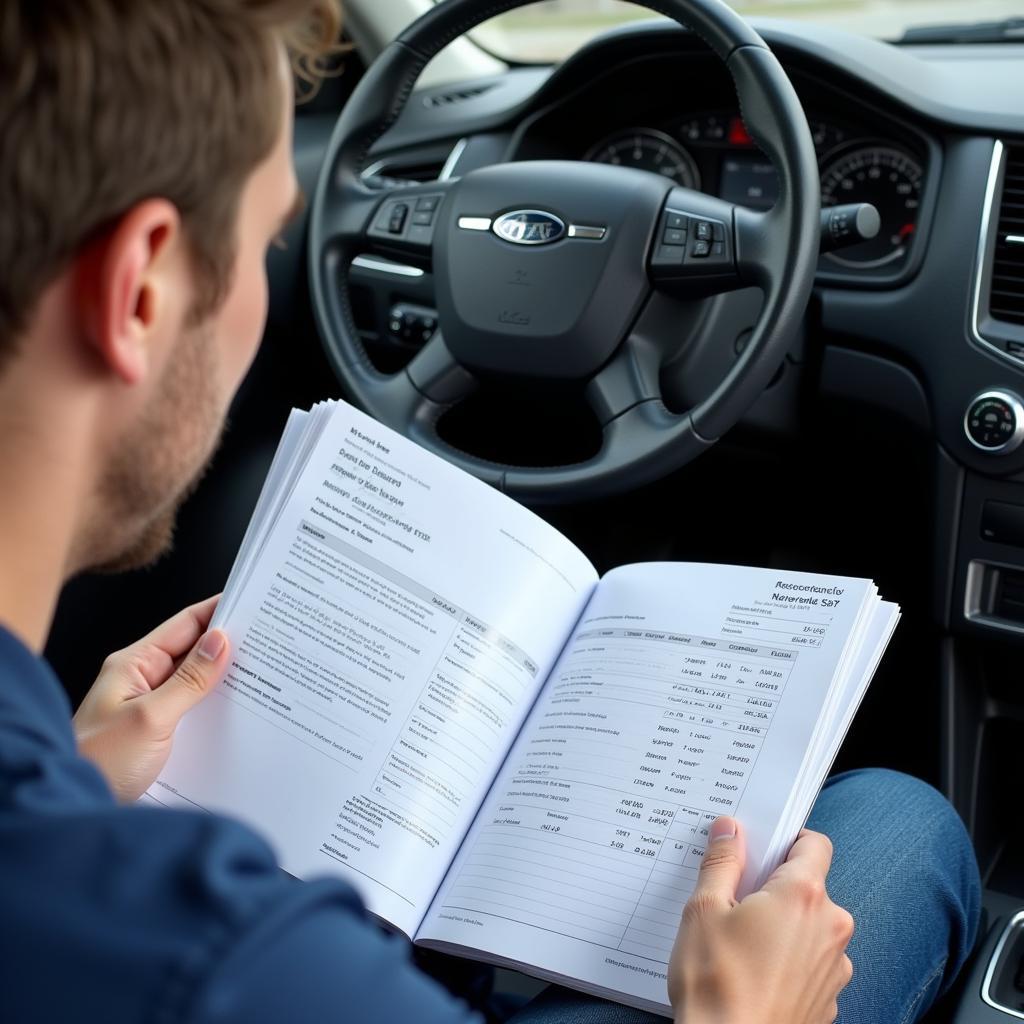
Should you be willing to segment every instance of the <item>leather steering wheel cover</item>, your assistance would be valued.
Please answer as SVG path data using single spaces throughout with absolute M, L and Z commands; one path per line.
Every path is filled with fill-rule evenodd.
M 727 61 L 734 50 L 745 45 L 767 49 L 767 45 L 751 26 L 720 0 L 637 0 L 638 5 L 663 14 L 696 32 L 722 61 Z M 395 40 L 429 58 L 441 49 L 482 22 L 527 4 L 530 0 L 449 0 L 437 4 L 409 26 Z
M 808 132 L 803 108 L 779 62 L 767 48 L 741 47 L 734 50 L 726 64 L 737 88 L 742 118 L 755 142 L 769 156 L 778 172 L 779 196 L 770 213 L 760 219 L 766 234 L 750 262 L 762 269 L 755 282 L 765 290 L 764 305 L 745 351 L 714 392 L 690 413 L 696 432 L 707 440 L 715 440 L 733 426 L 763 391 L 778 368 L 802 320 L 812 290 L 820 242 L 820 185 L 815 151 L 809 137 L 801 140 L 798 125 Z
M 803 110 L 787 76 L 760 36 L 737 14 L 718 0 L 642 0 L 641 5 L 664 14 L 697 33 L 728 66 L 749 131 L 775 163 L 780 183 L 780 199 L 769 215 L 760 215 L 765 238 L 745 255 L 766 297 L 749 345 L 728 375 L 708 398 L 688 413 L 675 416 L 659 400 L 644 401 L 607 425 L 601 451 L 585 462 L 560 467 L 526 468 L 497 465 L 450 446 L 435 429 L 447 406 L 425 400 L 413 409 L 392 376 L 377 372 L 359 339 L 342 271 L 358 252 L 329 245 L 324 216 L 331 200 L 334 225 L 347 214 L 337 203 L 342 194 L 371 200 L 379 194 L 362 184 L 359 173 L 370 147 L 398 118 L 424 66 L 448 43 L 489 18 L 525 5 L 530 0 L 444 0 L 403 31 L 370 67 L 343 109 L 329 143 L 310 211 L 310 278 L 315 320 L 335 372 L 358 404 L 385 423 L 401 422 L 404 433 L 458 466 L 517 496 L 532 502 L 582 500 L 643 485 L 685 464 L 730 428 L 763 390 L 780 364 L 803 314 L 813 283 L 819 235 L 819 186 L 816 161 Z

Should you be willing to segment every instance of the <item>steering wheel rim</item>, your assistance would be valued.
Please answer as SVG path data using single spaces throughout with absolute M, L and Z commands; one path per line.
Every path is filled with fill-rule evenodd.
M 661 285 L 698 287 L 702 295 L 754 284 L 764 291 L 763 308 L 744 352 L 712 394 L 684 414 L 671 413 L 660 397 L 658 352 L 642 338 L 625 333 L 612 352 L 590 353 L 596 367 L 586 392 L 603 428 L 601 450 L 587 461 L 558 467 L 520 467 L 497 464 L 453 447 L 437 433 L 439 418 L 472 391 L 474 376 L 447 348 L 443 307 L 439 333 L 403 372 L 384 374 L 375 369 L 359 338 L 348 293 L 346 268 L 356 256 L 390 244 L 386 216 L 399 202 L 411 210 L 420 198 L 434 198 L 440 207 L 439 226 L 429 230 L 428 255 L 437 246 L 446 260 L 457 246 L 471 244 L 459 229 L 466 217 L 443 221 L 445 211 L 458 208 L 457 188 L 486 195 L 487 175 L 476 170 L 454 186 L 429 185 L 382 191 L 370 189 L 359 176 L 370 147 L 399 117 L 424 66 L 448 43 L 491 17 L 525 5 L 531 0 L 443 0 L 400 34 L 370 67 L 345 106 L 330 139 L 310 208 L 309 273 L 315 320 L 332 367 L 350 396 L 367 412 L 455 464 L 520 499 L 534 503 L 586 499 L 629 490 L 669 473 L 699 455 L 735 423 L 769 383 L 802 319 L 813 284 L 819 241 L 819 185 L 815 153 L 803 111 L 787 76 L 760 36 L 721 0 L 641 0 L 642 5 L 671 18 L 700 36 L 731 73 L 748 132 L 775 165 L 779 181 L 779 199 L 768 213 L 755 212 L 665 184 L 643 259 L 651 288 Z M 725 264 L 717 272 L 685 255 L 689 268 L 655 269 L 666 214 L 686 210 L 691 228 L 702 219 L 725 227 Z M 528 179 L 517 194 L 531 195 L 528 176 L 545 174 L 549 189 L 557 175 L 584 173 L 575 165 L 543 168 L 525 163 L 498 165 Z M 520 188 L 520 180 L 484 168 L 500 186 Z M 496 251 L 508 243 L 488 232 L 487 244 Z M 448 318 L 458 317 L 458 295 L 446 304 Z M 560 237 L 547 254 L 571 243 Z M 493 352 L 479 347 L 477 357 L 487 360 Z M 649 176 L 619 167 L 607 170 Z M 635 176 L 623 188 L 638 188 Z M 542 196 L 534 205 L 546 209 Z

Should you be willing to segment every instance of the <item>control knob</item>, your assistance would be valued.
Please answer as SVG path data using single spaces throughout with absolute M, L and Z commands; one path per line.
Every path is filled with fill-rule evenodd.
M 1021 398 L 1012 392 L 1000 389 L 985 390 L 975 396 L 970 403 L 964 417 L 964 430 L 971 444 L 982 451 L 992 454 L 1008 454 L 1018 448 L 1024 440 L 1024 403 Z

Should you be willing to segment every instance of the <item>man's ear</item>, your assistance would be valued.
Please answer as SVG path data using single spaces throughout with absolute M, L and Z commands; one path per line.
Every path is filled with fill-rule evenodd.
M 169 316 L 177 316 L 182 303 L 171 294 L 186 284 L 174 276 L 180 269 L 181 218 L 175 206 L 164 199 L 150 199 L 136 205 L 102 236 L 89 245 L 81 255 L 77 302 L 87 342 L 105 367 L 129 385 L 144 379 L 151 364 L 153 344 Z

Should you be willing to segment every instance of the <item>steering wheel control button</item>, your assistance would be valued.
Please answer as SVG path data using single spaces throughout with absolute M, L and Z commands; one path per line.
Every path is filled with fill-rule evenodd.
M 393 208 L 388 223 L 388 232 L 391 234 L 401 234 L 405 227 L 406 219 L 408 212 L 408 206 L 403 203 L 398 203 Z
M 652 270 L 668 281 L 678 278 L 681 283 L 692 274 L 695 281 L 712 281 L 729 274 L 732 269 L 732 259 L 724 222 L 681 209 L 666 209 L 660 220 L 658 242 L 651 260 Z M 686 271 L 689 266 L 693 267 L 692 271 Z
M 432 242 L 437 212 L 443 200 L 441 195 L 413 195 L 385 200 L 379 209 L 368 233 L 369 237 L 389 241 L 399 241 L 416 246 L 429 246 Z
M 382 206 L 374 223 L 373 230 L 374 233 L 387 233 L 393 210 L 394 203 L 387 203 Z
M 685 256 L 685 247 L 681 245 L 671 245 L 659 244 L 656 248 L 652 261 L 652 267 L 657 270 L 669 270 L 683 267 Z
M 406 303 L 401 303 L 393 305 L 389 311 L 388 328 L 392 340 L 418 347 L 430 341 L 437 327 L 437 312 L 429 308 Z
M 1013 391 L 991 390 L 980 393 L 971 401 L 964 418 L 964 429 L 969 442 L 980 450 L 993 454 L 1007 454 L 1017 449 L 1024 440 L 1024 403 Z

